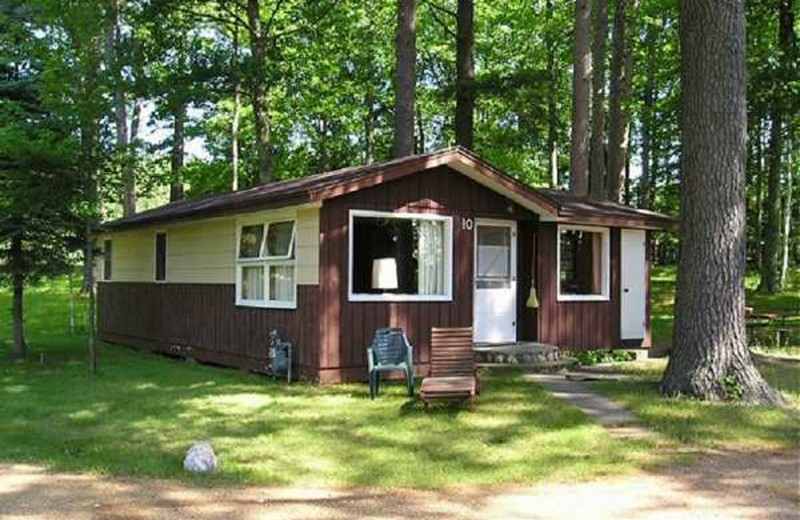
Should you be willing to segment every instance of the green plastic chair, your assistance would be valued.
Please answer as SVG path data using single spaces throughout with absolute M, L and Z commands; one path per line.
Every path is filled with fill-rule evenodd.
M 382 328 L 375 332 L 372 346 L 367 349 L 370 395 L 372 400 L 379 393 L 380 373 L 394 371 L 404 371 L 409 396 L 413 396 L 414 388 L 413 350 L 402 328 Z

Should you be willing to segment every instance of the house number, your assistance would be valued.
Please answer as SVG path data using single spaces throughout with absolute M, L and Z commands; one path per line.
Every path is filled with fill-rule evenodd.
M 474 222 L 472 218 L 462 218 L 461 221 L 462 226 L 462 230 L 472 231 L 474 227 Z

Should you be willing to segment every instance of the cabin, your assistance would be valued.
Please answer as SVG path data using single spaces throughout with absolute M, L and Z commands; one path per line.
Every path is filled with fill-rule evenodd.
M 352 167 L 212 197 L 180 201 L 105 224 L 97 240 L 102 251 L 98 269 L 98 334 L 103 341 L 255 371 L 264 370 L 268 359 L 268 333 L 275 327 L 295 346 L 294 364 L 302 377 L 322 383 L 366 380 L 366 351 L 377 328 L 402 327 L 413 345 L 418 376 L 427 374 L 431 327 L 473 327 L 475 344 L 539 342 L 579 351 L 589 349 L 646 348 L 650 345 L 648 233 L 677 227 L 675 221 L 664 215 L 577 196 L 558 190 L 532 188 L 495 168 L 466 149 L 459 147 L 362 167 Z

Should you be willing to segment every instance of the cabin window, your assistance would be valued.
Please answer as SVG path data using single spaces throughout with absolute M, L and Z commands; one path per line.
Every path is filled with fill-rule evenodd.
M 237 304 L 250 306 L 296 308 L 296 223 L 292 220 L 242 226 L 239 230 L 237 268 Z
M 105 240 L 103 246 L 103 281 L 110 281 L 112 278 L 112 240 Z
M 155 281 L 166 281 L 167 242 L 167 236 L 166 232 L 157 232 L 155 238 Z
M 349 239 L 350 251 L 349 260 L 349 292 L 351 301 L 450 301 L 452 296 L 452 218 L 446 216 L 427 214 L 390 213 L 366 211 L 350 211 Z
M 598 300 L 609 300 L 610 255 L 609 232 L 608 228 L 601 228 L 577 226 L 560 226 L 558 232 L 558 298 L 563 301 Z

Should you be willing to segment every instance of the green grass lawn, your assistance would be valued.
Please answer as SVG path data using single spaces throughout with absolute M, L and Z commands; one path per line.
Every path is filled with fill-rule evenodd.
M 14 363 L 8 359 L 10 330 L 8 293 L 0 293 L 0 339 L 0 460 L 25 461 L 62 469 L 122 475 L 182 477 L 182 455 L 194 440 L 212 441 L 221 459 L 220 472 L 196 481 L 276 484 L 361 485 L 432 487 L 501 483 L 527 483 L 547 479 L 579 479 L 622 472 L 655 461 L 653 446 L 646 442 L 624 443 L 614 439 L 574 408 L 568 407 L 516 374 L 487 378 L 476 412 L 445 407 L 425 413 L 417 402 L 408 402 L 400 385 L 388 385 L 388 392 L 370 402 L 365 383 L 322 387 L 302 383 L 287 385 L 262 376 L 175 360 L 108 345 L 99 346 L 100 375 L 87 375 L 82 335 L 69 336 L 65 287 L 61 281 L 30 292 L 27 302 L 29 341 L 32 354 L 28 363 Z M 38 363 L 38 352 L 44 352 L 44 365 Z
M 770 295 L 756 292 L 759 278 L 757 273 L 748 273 L 746 284 L 746 305 L 753 307 L 755 314 L 775 313 L 783 317 L 767 327 L 760 324 L 753 329 L 759 336 L 752 344 L 764 350 L 776 350 L 778 353 L 800 355 L 800 333 L 796 332 L 800 325 L 800 267 L 790 270 L 788 288 L 780 294 Z M 676 269 L 672 267 L 653 268 L 651 276 L 652 283 L 651 300 L 651 322 L 654 347 L 665 348 L 671 345 L 674 317 L 674 304 Z M 790 348 L 776 348 L 767 341 L 757 341 L 763 337 L 771 338 L 775 330 L 782 327 L 793 328 Z
M 59 279 L 29 292 L 26 303 L 30 358 L 25 364 L 10 361 L 10 296 L 0 290 L 0 460 L 37 463 L 60 469 L 107 474 L 186 478 L 181 469 L 182 455 L 194 440 L 212 441 L 222 465 L 214 475 L 194 478 L 195 483 L 223 482 L 295 485 L 444 487 L 483 484 L 524 484 L 553 479 L 573 480 L 613 474 L 676 460 L 676 448 L 736 445 L 783 448 L 797 445 L 797 422 L 781 410 L 727 404 L 708 405 L 687 400 L 664 400 L 656 393 L 659 366 L 641 372 L 637 380 L 601 384 L 598 388 L 620 400 L 662 435 L 650 440 L 623 441 L 613 438 L 577 410 L 550 396 L 515 372 L 486 376 L 476 412 L 442 407 L 427 413 L 403 395 L 402 385 L 389 385 L 388 392 L 375 401 L 368 400 L 366 384 L 317 387 L 303 382 L 287 386 L 262 376 L 171 359 L 118 347 L 100 344 L 100 374 L 87 374 L 82 326 L 70 335 L 66 283 Z M 800 402 L 796 370 L 773 369 L 766 376 Z M 78 305 L 78 324 L 84 321 L 83 306 Z

